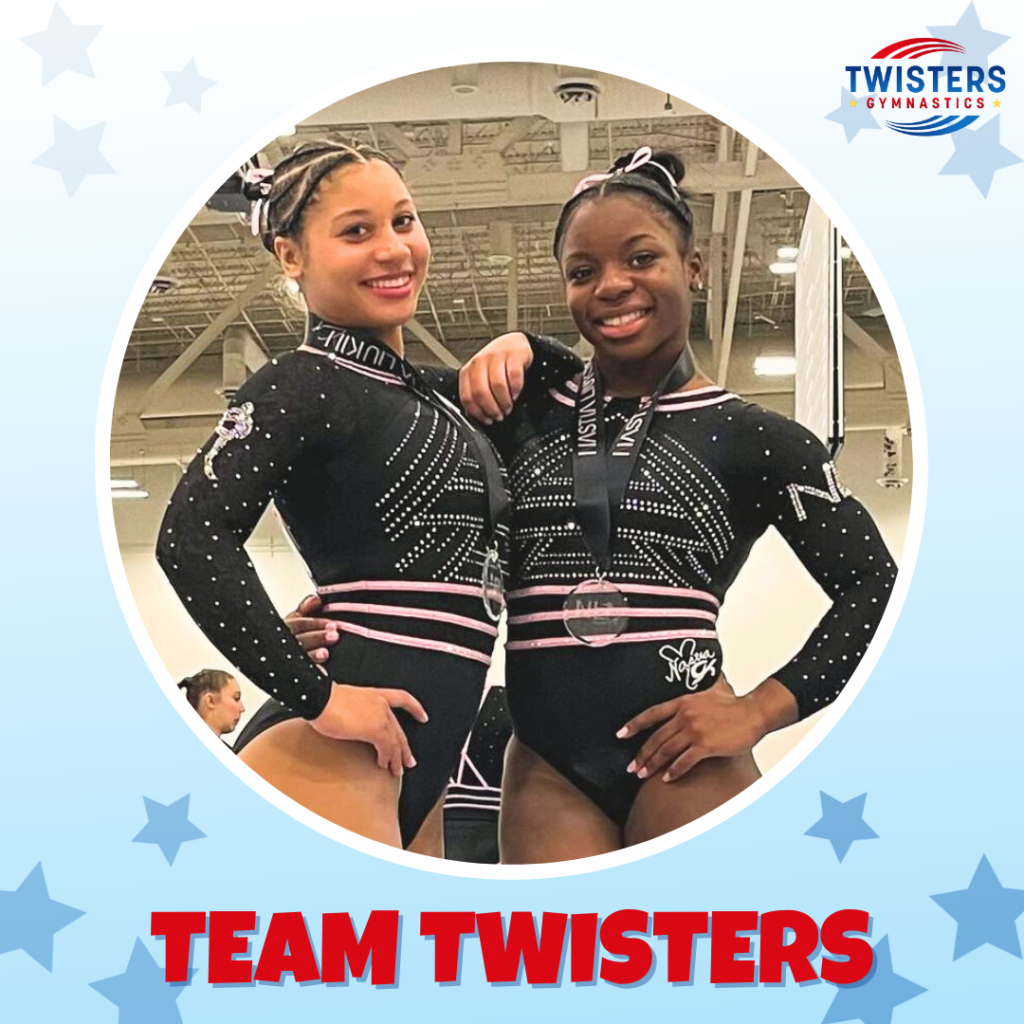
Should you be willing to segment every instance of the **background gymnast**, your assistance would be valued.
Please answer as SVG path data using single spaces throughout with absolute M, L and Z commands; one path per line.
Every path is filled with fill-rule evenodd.
M 235 678 L 226 672 L 214 669 L 204 669 L 178 682 L 178 687 L 206 725 L 219 737 L 227 736 L 235 730 L 245 710 L 240 686 Z

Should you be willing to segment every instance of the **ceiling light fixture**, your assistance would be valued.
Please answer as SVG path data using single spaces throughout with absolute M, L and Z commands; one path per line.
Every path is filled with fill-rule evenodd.
M 755 358 L 753 365 L 754 374 L 759 377 L 778 376 L 795 376 L 796 364 L 795 356 L 760 356 Z
M 111 499 L 147 499 L 149 496 L 149 492 L 140 488 L 130 489 L 119 488 L 111 490 Z
M 450 88 L 454 94 L 464 96 L 473 94 L 479 91 L 479 64 L 467 64 L 453 68 Z
M 797 246 L 782 246 L 777 249 L 777 255 L 779 259 L 786 260 L 793 260 L 798 256 L 799 250 Z
M 137 489 L 139 486 L 135 480 L 131 479 L 120 479 L 110 478 L 110 486 L 112 490 L 119 489 Z
M 768 269 L 773 273 L 777 275 L 796 275 L 799 266 L 794 262 L 775 262 L 770 264 Z
M 490 222 L 489 229 L 489 253 L 486 260 L 493 265 L 506 266 L 514 261 L 516 251 L 514 227 L 511 222 L 498 220 Z
M 565 105 L 582 106 L 594 104 L 600 94 L 600 86 L 596 80 L 580 76 L 559 78 L 552 86 L 552 91 Z

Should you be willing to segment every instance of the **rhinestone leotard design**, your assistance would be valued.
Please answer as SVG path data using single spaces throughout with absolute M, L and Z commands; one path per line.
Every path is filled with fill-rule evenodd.
M 655 704 L 712 686 L 721 671 L 723 657 L 715 625 L 721 604 L 757 537 L 774 525 L 833 603 L 796 656 L 773 675 L 793 693 L 801 719 L 832 702 L 846 684 L 876 630 L 895 578 L 896 566 L 867 511 L 843 489 L 826 449 L 801 425 L 715 387 L 700 387 L 662 396 L 616 519 L 609 578 L 628 599 L 627 629 L 608 646 L 589 647 L 567 633 L 561 613 L 566 594 L 597 570 L 575 517 L 571 449 L 577 382 L 570 381 L 522 404 L 511 421 L 493 435 L 508 464 L 513 513 L 506 686 L 517 737 L 564 774 L 618 822 L 623 823 L 640 784 L 625 770 L 645 736 L 620 741 L 615 734 L 634 715 Z M 605 404 L 606 434 L 613 438 L 638 401 L 614 399 Z
M 195 458 L 172 497 L 160 532 L 157 557 L 173 587 L 206 636 L 239 670 L 284 707 L 265 709 L 260 722 L 270 725 L 292 714 L 314 719 L 327 703 L 332 683 L 405 688 L 421 701 L 431 718 L 423 725 L 398 712 L 419 765 L 404 778 L 400 807 L 403 838 L 408 843 L 442 792 L 476 716 L 497 631 L 482 603 L 481 570 L 490 533 L 484 475 L 473 448 L 448 417 L 388 367 L 390 355 L 376 338 L 314 320 L 301 349 L 271 362 L 241 387 L 219 430 Z M 341 635 L 322 674 L 294 640 L 264 589 L 243 546 L 269 502 L 274 501 L 323 599 L 325 615 L 336 619 Z M 537 364 L 530 383 L 568 377 L 571 358 L 558 369 L 553 347 Z M 454 372 L 432 371 L 431 382 L 454 392 Z M 500 525 L 497 541 L 507 551 L 507 526 Z

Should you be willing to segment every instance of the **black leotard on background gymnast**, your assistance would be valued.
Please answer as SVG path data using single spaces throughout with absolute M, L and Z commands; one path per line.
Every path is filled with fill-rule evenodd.
M 834 701 L 860 660 L 881 618 L 897 569 L 868 512 L 842 488 L 827 451 L 808 429 L 713 386 L 663 395 L 614 520 L 609 578 L 627 595 L 629 616 L 625 632 L 608 646 L 588 647 L 567 632 L 561 611 L 566 594 L 580 582 L 595 577 L 595 565 L 577 521 L 571 467 L 578 379 L 524 402 L 493 438 L 506 459 L 513 506 L 506 685 L 516 736 L 570 780 L 622 826 L 641 783 L 625 770 L 647 734 L 620 741 L 615 733 L 640 710 L 711 686 L 723 668 L 716 623 L 720 605 L 755 541 L 769 525 L 776 527 L 833 604 L 795 658 L 773 675 L 793 693 L 801 719 Z M 609 445 L 639 401 L 613 398 L 604 404 Z
M 454 373 L 426 372 L 410 377 L 408 365 L 370 334 L 339 328 L 312 317 L 303 347 L 266 365 L 242 386 L 213 438 L 201 449 L 174 493 L 160 531 L 156 556 L 179 596 L 210 641 L 255 684 L 291 711 L 270 720 L 297 715 L 313 719 L 325 708 L 333 680 L 344 684 L 405 688 L 423 704 L 431 719 L 423 725 L 398 712 L 418 765 L 404 775 L 399 810 L 403 843 L 408 844 L 442 793 L 477 714 L 496 633 L 482 601 L 481 570 L 491 533 L 485 477 L 472 443 L 419 382 L 452 389 Z M 275 503 L 324 601 L 323 615 L 336 619 L 341 635 L 322 673 L 290 634 L 263 587 L 243 547 L 271 499 Z M 567 377 L 574 363 L 564 348 L 540 344 L 528 387 Z M 503 560 L 508 525 L 497 525 Z
M 449 784 L 444 803 L 445 858 L 478 863 L 498 863 L 498 821 L 505 750 L 512 733 L 512 725 L 507 705 L 504 685 L 496 684 L 487 688 L 477 719 L 463 750 L 458 767 Z

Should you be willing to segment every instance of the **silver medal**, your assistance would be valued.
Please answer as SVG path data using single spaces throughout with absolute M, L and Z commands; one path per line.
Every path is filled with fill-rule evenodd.
M 563 620 L 570 635 L 589 646 L 604 646 L 618 638 L 628 625 L 628 618 L 620 612 L 628 606 L 627 598 L 617 586 L 605 580 L 596 578 L 584 581 L 575 587 L 567 596 L 563 604 Z
M 484 558 L 481 577 L 482 593 L 482 600 L 487 616 L 496 623 L 500 618 L 505 606 L 504 583 L 499 554 L 496 547 L 492 547 L 487 550 Z

